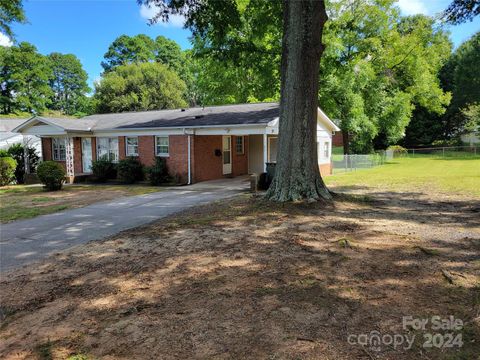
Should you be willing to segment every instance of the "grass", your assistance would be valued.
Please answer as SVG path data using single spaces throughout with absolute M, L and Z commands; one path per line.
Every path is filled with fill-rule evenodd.
M 414 158 L 398 158 L 391 162 L 374 168 L 339 174 L 324 178 L 328 185 L 343 186 L 347 187 L 354 186 L 373 188 L 392 191 L 415 191 L 419 189 L 429 189 L 446 193 L 480 196 L 480 158 L 461 158 L 443 159 L 427 157 L 416 157 Z
M 41 186 L 31 186 L 15 185 L 15 186 L 0 187 L 0 223 L 4 223 L 17 220 L 25 219 L 73 208 L 85 206 L 96 202 L 110 200 L 122 196 L 138 195 L 161 191 L 162 188 L 152 186 L 132 185 L 79 185 L 65 186 L 61 191 L 53 192 L 45 192 Z

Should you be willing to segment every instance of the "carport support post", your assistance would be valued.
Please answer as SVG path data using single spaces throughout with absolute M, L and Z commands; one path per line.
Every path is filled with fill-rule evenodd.
M 29 152 L 29 150 L 28 152 L 29 142 L 25 135 L 24 137 L 23 135 L 23 142 L 24 160 L 24 166 L 25 174 L 29 174 L 30 172 Z
M 268 156 L 267 149 L 267 134 L 263 134 L 263 168 L 263 172 L 266 172 L 267 169 L 267 165 L 266 164 L 268 160 L 267 157 Z

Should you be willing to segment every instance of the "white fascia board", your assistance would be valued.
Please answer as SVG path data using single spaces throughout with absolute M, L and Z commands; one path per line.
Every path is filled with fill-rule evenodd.
M 336 131 L 340 131 L 340 130 L 336 124 L 318 107 L 317 110 L 318 118 L 317 116 L 317 121 L 321 123 L 329 130 L 333 132 Z
M 223 125 L 219 126 L 192 127 L 152 128 L 113 129 L 109 130 L 94 130 L 93 136 L 103 137 L 112 136 L 138 136 L 161 135 L 183 135 L 187 134 L 204 135 L 238 135 L 261 134 L 265 133 L 265 129 L 266 125 L 255 125 L 248 124 L 244 125 L 235 125 L 227 126 Z

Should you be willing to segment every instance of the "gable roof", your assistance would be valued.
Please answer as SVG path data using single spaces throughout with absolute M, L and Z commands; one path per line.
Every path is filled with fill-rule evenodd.
M 216 126 L 265 125 L 279 117 L 279 103 L 254 103 L 252 104 L 243 104 L 188 108 L 184 109 L 131 112 L 92 115 L 77 119 L 41 117 L 37 116 L 30 119 L 15 128 L 14 131 L 19 131 L 39 121 L 66 131 L 89 131 L 141 129 L 168 128 L 188 128 Z M 319 109 L 319 118 L 327 127 L 334 131 L 338 130 L 333 122 Z
M 0 118 L 0 132 L 10 132 L 18 126 L 28 120 L 28 118 Z

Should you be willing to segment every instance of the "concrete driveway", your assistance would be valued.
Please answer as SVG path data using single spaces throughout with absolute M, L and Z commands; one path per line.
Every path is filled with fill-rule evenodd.
M 136 196 L 124 197 L 112 201 L 93 204 L 85 207 L 37 217 L 32 219 L 13 222 L 8 224 L 0 225 L 0 271 L 7 271 L 31 262 L 43 259 L 50 254 L 88 241 L 101 239 L 127 229 L 139 226 L 191 207 L 231 197 L 247 190 L 249 185 L 247 177 L 239 177 L 231 179 L 226 179 L 203 182 L 188 186 L 167 188 L 160 192 Z

